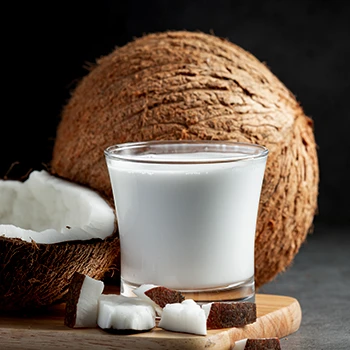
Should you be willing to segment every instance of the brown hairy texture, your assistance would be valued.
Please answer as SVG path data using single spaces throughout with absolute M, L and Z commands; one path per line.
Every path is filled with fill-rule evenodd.
M 281 349 L 280 340 L 277 338 L 262 338 L 258 339 L 247 339 L 247 341 L 244 350 L 279 350 Z
M 256 312 L 256 304 L 251 302 L 240 302 L 234 303 L 218 302 L 214 302 L 211 306 L 209 314 L 207 318 L 207 329 L 216 329 L 236 327 L 242 327 L 248 324 L 256 322 L 257 315 Z
M 71 281 L 68 289 L 66 306 L 64 324 L 73 329 L 76 323 L 77 306 L 80 296 L 82 287 L 85 279 L 85 275 L 77 272 L 75 272 Z
M 161 286 L 159 287 L 155 287 L 150 289 L 145 292 L 146 297 L 147 296 L 158 305 L 162 308 L 164 308 L 166 304 L 176 303 L 180 303 L 185 300 L 185 298 L 180 292 Z
M 75 271 L 96 279 L 102 279 L 106 272 L 111 269 L 119 252 L 119 237 L 115 234 L 104 240 L 75 241 L 52 244 L 43 244 L 29 243 L 19 239 L 0 237 L 0 311 L 31 310 L 48 306 L 55 303 L 66 301 L 67 293 Z
M 255 252 L 255 276 L 257 288 L 270 280 L 290 265 L 310 230 L 317 207 L 319 172 L 312 120 L 306 116 L 295 97 L 263 63 L 242 48 L 226 40 L 208 34 L 180 31 L 149 34 L 137 39 L 99 59 L 84 78 L 77 84 L 69 100 L 62 110 L 62 118 L 58 127 L 51 164 L 52 172 L 70 180 L 90 187 L 104 194 L 113 202 L 112 193 L 103 151 L 108 146 L 124 142 L 156 140 L 226 140 L 261 144 L 270 149 L 261 197 L 257 226 Z

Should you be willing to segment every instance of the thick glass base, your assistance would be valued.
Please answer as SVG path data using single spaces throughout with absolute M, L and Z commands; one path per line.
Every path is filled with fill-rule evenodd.
M 178 290 L 183 294 L 186 299 L 192 299 L 201 304 L 212 302 L 255 302 L 255 289 L 254 276 L 246 280 L 226 286 L 222 286 L 214 289 L 186 290 Z M 135 297 L 133 290 L 140 286 L 129 282 L 121 278 L 121 294 L 125 296 L 131 297 Z

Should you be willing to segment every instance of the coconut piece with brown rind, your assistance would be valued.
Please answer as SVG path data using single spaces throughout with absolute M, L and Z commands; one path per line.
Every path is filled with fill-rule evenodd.
M 160 316 L 162 312 L 162 308 L 145 294 L 146 291 L 155 287 L 159 287 L 153 284 L 143 284 L 133 290 L 133 293 L 138 297 L 144 300 L 150 304 L 155 310 L 158 316 L 159 315 Z
M 28 312 L 60 302 L 64 302 L 69 286 L 75 271 L 99 280 L 114 268 L 115 260 L 119 253 L 119 241 L 114 210 L 97 192 L 51 175 L 45 171 L 33 171 L 24 182 L 9 180 L 0 180 L 0 259 L 0 311 L 24 311 Z
M 243 339 L 239 341 L 236 341 L 233 347 L 233 350 L 280 350 L 281 348 L 280 342 L 279 338 L 275 337 L 271 337 L 273 338 L 257 338 L 255 339 L 251 338 L 247 339 Z
M 214 302 L 212 303 L 205 304 L 201 306 L 205 311 L 207 318 L 207 329 L 216 329 L 236 327 L 242 327 L 248 324 L 256 322 L 257 315 L 256 312 L 256 304 L 252 302 Z
M 133 290 L 135 295 L 148 301 L 153 305 L 158 315 L 160 316 L 164 307 L 168 304 L 175 303 L 180 303 L 186 299 L 180 292 L 163 286 L 159 286 L 152 284 L 144 284 Z
M 247 344 L 246 342 L 245 350 L 279 350 L 281 349 L 280 340 L 277 338 L 264 338 L 262 339 L 247 339 Z
M 158 305 L 162 308 L 163 308 L 168 304 L 176 303 L 180 303 L 185 300 L 185 297 L 178 291 L 161 286 L 157 287 L 155 287 L 145 291 L 145 295 L 147 296 Z
M 97 327 L 98 307 L 99 298 L 102 293 L 104 288 L 104 284 L 103 282 L 89 277 L 83 274 L 76 272 L 73 276 L 73 278 L 69 286 L 65 312 L 65 317 L 64 324 L 72 328 L 82 328 Z

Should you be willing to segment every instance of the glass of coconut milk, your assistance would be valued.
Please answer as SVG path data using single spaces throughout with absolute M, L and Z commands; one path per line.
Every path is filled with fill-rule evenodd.
M 257 216 L 260 196 L 268 153 L 267 149 L 261 145 L 224 141 L 151 141 L 113 145 L 104 150 L 114 197 L 120 237 L 121 255 L 121 295 L 133 296 L 132 290 L 143 284 L 152 284 L 166 287 L 180 291 L 188 298 L 192 298 L 198 302 L 223 301 L 253 301 L 255 296 L 254 281 L 254 247 Z

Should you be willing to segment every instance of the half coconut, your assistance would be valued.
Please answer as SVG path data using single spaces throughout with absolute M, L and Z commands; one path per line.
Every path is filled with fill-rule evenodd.
M 57 302 L 64 301 L 70 282 L 75 272 L 87 275 L 96 279 L 102 279 L 108 271 L 112 269 L 119 251 L 119 242 L 115 213 L 113 208 L 96 192 L 86 187 L 73 183 L 52 175 L 44 170 L 32 172 L 26 181 L 0 180 L 0 311 L 7 311 L 32 309 L 50 305 Z

